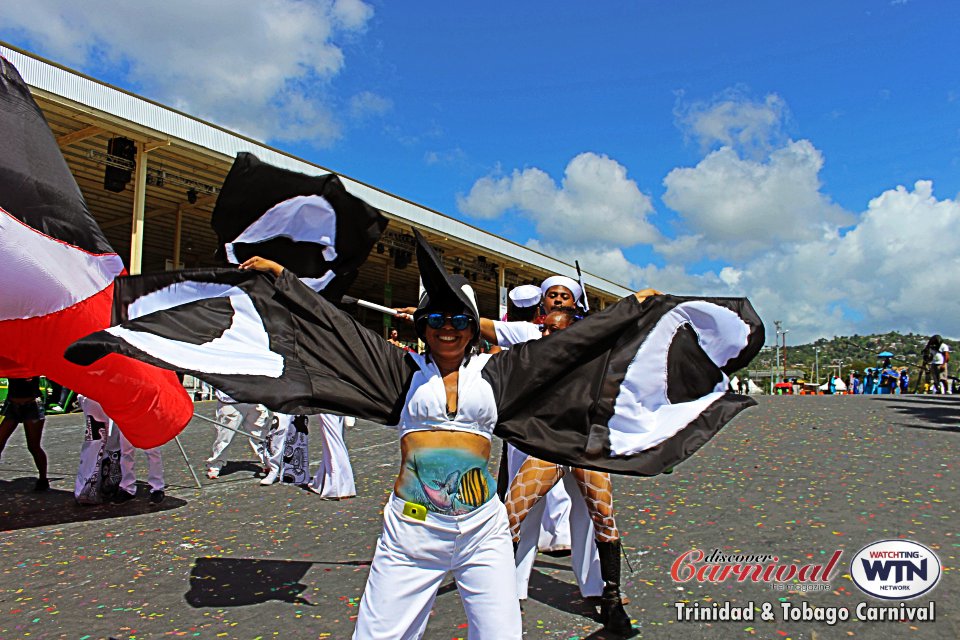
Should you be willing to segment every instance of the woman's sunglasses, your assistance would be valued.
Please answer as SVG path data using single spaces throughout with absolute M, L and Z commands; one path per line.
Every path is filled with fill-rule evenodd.
M 436 329 L 441 329 L 448 321 L 455 330 L 463 330 L 467 328 L 473 320 L 470 316 L 463 314 L 459 314 L 451 316 L 439 313 L 431 313 L 426 316 L 426 321 L 429 327 Z

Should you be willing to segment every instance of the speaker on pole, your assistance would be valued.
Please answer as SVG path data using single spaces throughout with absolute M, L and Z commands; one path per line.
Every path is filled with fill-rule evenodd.
M 131 170 L 107 164 L 105 168 L 104 183 L 104 188 L 109 191 L 116 192 L 122 192 L 131 179 Z M 135 165 L 136 159 L 136 145 L 134 141 L 123 137 L 110 138 L 108 145 L 108 155 L 129 161 Z

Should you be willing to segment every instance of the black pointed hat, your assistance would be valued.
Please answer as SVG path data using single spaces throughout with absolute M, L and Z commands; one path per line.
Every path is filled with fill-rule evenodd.
M 414 322 L 417 334 L 422 340 L 425 329 L 427 312 L 462 310 L 474 319 L 474 331 L 475 337 L 479 332 L 479 314 L 474 290 L 467 279 L 460 275 L 451 275 L 445 269 L 440 258 L 417 229 L 413 229 L 417 242 L 417 261 L 424 292 L 419 301 L 417 310 L 414 314 Z

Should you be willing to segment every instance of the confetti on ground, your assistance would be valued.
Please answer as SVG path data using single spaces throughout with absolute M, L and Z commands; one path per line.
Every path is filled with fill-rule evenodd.
M 742 414 L 672 474 L 650 478 L 614 477 L 615 508 L 631 570 L 623 562 L 623 589 L 638 638 L 813 638 L 953 638 L 960 622 L 951 594 L 956 594 L 958 485 L 956 479 L 960 398 L 762 397 L 759 406 Z M 32 494 L 34 469 L 21 432 L 15 432 L 0 461 L 0 544 L 5 561 L 0 573 L 0 638 L 221 638 L 350 637 L 381 524 L 381 508 L 390 492 L 399 457 L 395 433 L 360 420 L 347 435 L 348 447 L 383 446 L 356 452 L 353 459 L 359 497 L 334 503 L 287 484 L 261 487 L 250 449 L 238 438 L 227 453 L 234 456 L 217 481 L 203 478 L 204 490 L 198 493 L 174 443 L 163 446 L 168 498 L 159 508 L 149 506 L 143 486 L 137 499 L 122 505 L 75 506 L 71 492 L 82 433 L 78 416 L 50 417 L 44 435 L 54 489 L 47 494 Z M 852 582 L 847 562 L 858 549 L 875 540 L 902 537 L 926 544 L 939 553 L 946 577 L 932 594 L 938 605 L 936 623 L 887 624 L 851 622 L 836 625 L 755 620 L 743 624 L 676 621 L 676 602 L 739 605 L 806 601 L 815 606 L 853 606 L 867 599 Z M 828 592 L 773 591 L 768 584 L 674 582 L 669 574 L 676 557 L 694 548 L 732 553 L 775 553 L 786 563 L 818 563 L 838 549 L 845 553 Z M 604 638 L 595 601 L 582 598 L 572 576 L 569 559 L 541 555 L 530 581 L 530 598 L 524 606 L 525 638 Z M 426 635 L 427 640 L 465 637 L 466 621 L 456 587 L 449 578 L 442 587 Z M 197 420 L 180 437 L 195 466 L 201 467 L 214 437 L 211 428 Z M 213 403 L 197 403 L 200 414 L 211 415 Z

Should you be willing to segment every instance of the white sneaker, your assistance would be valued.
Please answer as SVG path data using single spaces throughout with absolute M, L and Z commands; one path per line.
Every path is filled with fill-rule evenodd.
M 271 469 L 267 475 L 262 479 L 260 481 L 260 485 L 265 486 L 271 485 L 277 481 L 280 472 L 276 469 Z
M 207 473 L 207 477 L 210 479 L 217 479 L 219 476 L 219 469 L 215 468 L 208 468 Z

